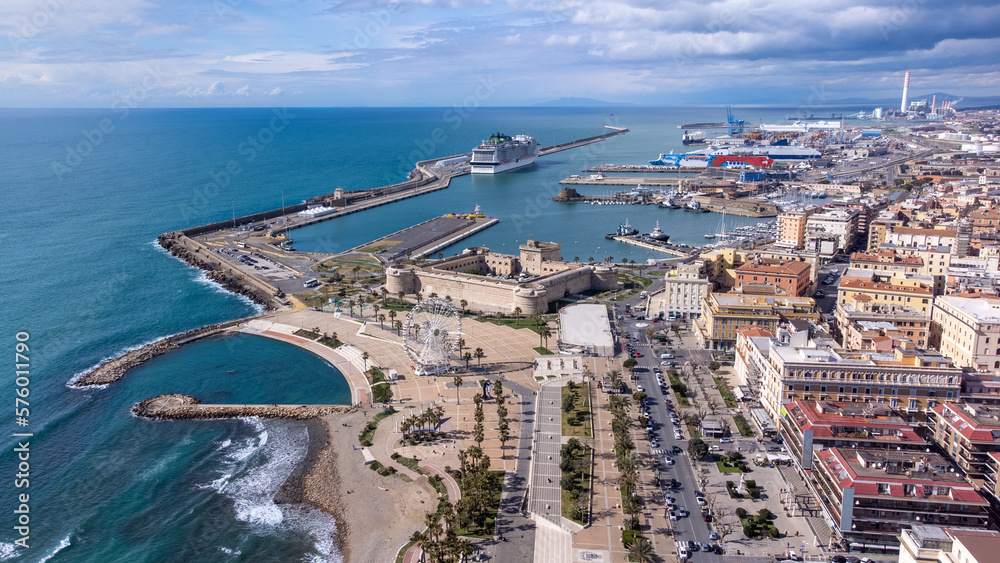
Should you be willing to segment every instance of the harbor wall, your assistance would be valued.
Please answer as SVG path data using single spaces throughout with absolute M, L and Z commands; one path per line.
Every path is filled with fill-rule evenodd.
M 332 414 L 344 413 L 350 411 L 352 407 L 335 405 L 203 405 L 197 398 L 187 395 L 172 394 L 153 397 L 136 404 L 130 410 L 134 416 L 156 420 L 208 419 L 255 417 L 304 420 Z
M 764 217 L 776 217 L 779 213 L 779 209 L 775 204 L 759 199 L 729 199 L 707 196 L 696 196 L 691 199 L 702 205 L 702 207 L 714 212 L 722 212 L 723 210 L 728 214 L 759 218 Z

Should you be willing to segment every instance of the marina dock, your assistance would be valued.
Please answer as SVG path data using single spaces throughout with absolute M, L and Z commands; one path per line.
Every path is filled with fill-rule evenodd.
M 669 243 L 641 240 L 634 236 L 607 235 L 606 238 L 627 244 L 673 255 L 679 258 L 687 258 L 693 256 L 702 249 L 696 247 L 692 247 L 675 245 Z
M 672 167 L 652 165 L 600 165 L 582 170 L 587 173 L 634 173 L 638 172 L 649 173 L 676 174 L 697 174 L 705 172 L 707 168 Z
M 571 176 L 558 183 L 569 185 L 589 185 L 622 186 L 679 186 L 686 178 L 641 177 L 637 176 L 583 176 L 573 177 Z

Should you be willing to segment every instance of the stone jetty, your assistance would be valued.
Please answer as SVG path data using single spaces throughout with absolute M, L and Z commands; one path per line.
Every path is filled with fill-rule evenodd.
M 137 417 L 159 420 L 198 419 L 210 419 L 252 417 L 305 420 L 331 414 L 350 412 L 353 407 L 329 405 L 238 405 L 202 404 L 199 399 L 191 396 L 178 394 L 168 394 L 152 397 L 132 406 L 131 411 Z
M 157 341 L 127 352 L 115 358 L 106 361 L 71 382 L 72 386 L 79 387 L 108 384 L 118 381 L 130 370 L 155 357 L 178 348 L 182 345 L 195 340 L 216 334 L 243 321 L 237 320 L 202 327 L 167 337 Z

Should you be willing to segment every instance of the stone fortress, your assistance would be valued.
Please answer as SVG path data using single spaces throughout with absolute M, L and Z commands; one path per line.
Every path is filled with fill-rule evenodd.
M 530 239 L 519 247 L 520 256 L 495 253 L 485 247 L 466 248 L 460 255 L 435 261 L 425 266 L 398 266 L 388 268 L 386 287 L 390 294 L 404 293 L 411 295 L 420 292 L 426 297 L 433 293 L 442 298 L 449 296 L 454 304 L 466 300 L 469 310 L 482 313 L 514 314 L 516 308 L 520 308 L 522 314 L 547 313 L 551 302 L 587 291 L 607 291 L 616 289 L 618 284 L 616 267 L 608 265 L 566 263 L 561 260 L 561 246 L 553 242 L 542 242 Z

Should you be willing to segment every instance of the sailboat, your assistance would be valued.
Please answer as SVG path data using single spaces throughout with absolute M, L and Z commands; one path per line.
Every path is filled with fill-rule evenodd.
M 726 215 L 725 208 L 723 208 L 722 213 L 722 218 L 719 225 L 718 232 L 713 234 L 706 234 L 705 238 L 725 239 L 729 238 L 730 234 L 726 231 L 725 224 L 725 217 Z

